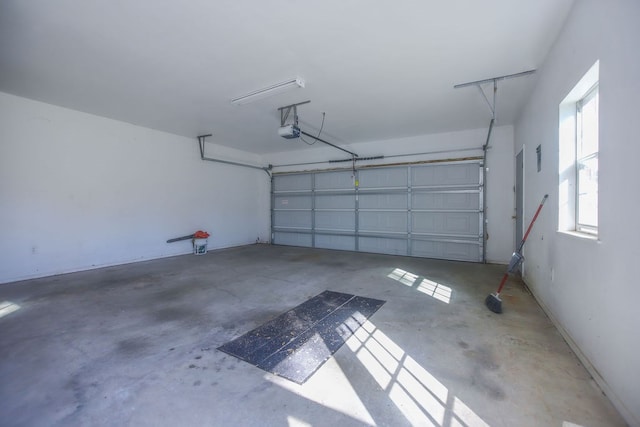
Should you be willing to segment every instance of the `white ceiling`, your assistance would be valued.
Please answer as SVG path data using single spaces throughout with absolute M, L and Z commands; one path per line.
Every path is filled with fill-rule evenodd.
M 563 23 L 574 0 L 438 0 L 405 1 L 327 0 L 319 1 L 267 0 L 189 0 L 136 0 L 0 0 L 0 91 L 190 137 L 213 132 L 212 142 L 260 154 L 308 147 L 284 142 L 276 133 L 279 122 L 277 107 L 311 99 L 311 103 L 298 109 L 302 127 L 310 131 L 317 130 L 325 111 L 324 138 L 336 145 L 489 126 L 490 112 L 476 88 L 452 89 L 456 84 L 539 68 Z M 498 90 L 498 125 L 512 124 L 532 87 L 535 76 L 503 81 Z M 307 87 L 242 106 L 231 105 L 229 99 L 298 76 L 305 80 Z

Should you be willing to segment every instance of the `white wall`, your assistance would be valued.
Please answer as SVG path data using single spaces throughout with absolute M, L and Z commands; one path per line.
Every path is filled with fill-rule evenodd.
M 6 94 L 0 94 L 0 283 L 186 253 L 191 250 L 189 241 L 167 244 L 165 240 L 201 229 L 210 231 L 209 248 L 220 248 L 269 240 L 269 178 L 263 171 L 200 161 L 196 140 L 165 133 Z M 513 247 L 513 169 L 510 160 L 513 155 L 513 128 L 497 126 L 494 130 L 489 154 L 488 195 L 489 237 L 486 256 L 490 262 L 507 262 Z M 397 162 L 482 155 L 487 128 L 468 131 L 358 144 L 352 147 L 362 156 L 384 155 L 474 148 L 474 150 L 392 159 Z M 207 143 L 207 156 L 261 165 L 344 158 L 338 150 L 319 146 L 262 157 Z M 284 140 L 282 144 L 301 143 Z
M 190 234 L 199 229 L 210 231 L 209 249 L 253 243 L 256 239 L 267 240 L 269 235 L 269 179 L 266 172 L 200 161 L 197 139 L 185 138 L 6 94 L 0 92 L 0 283 L 115 264 L 187 253 L 192 250 L 189 241 L 167 244 L 169 238 Z M 207 143 L 207 155 L 256 164 L 261 164 L 257 156 Z
M 508 263 L 514 248 L 514 202 L 513 127 L 509 126 L 494 127 L 489 147 L 487 165 L 489 169 L 487 176 L 487 229 L 489 236 L 487 243 L 487 261 L 495 263 Z M 390 157 L 374 161 L 357 162 L 357 166 L 376 164 L 383 164 L 440 159 L 449 159 L 482 156 L 482 147 L 486 141 L 488 128 L 464 131 L 354 144 L 345 147 L 363 157 L 370 157 L 382 155 L 391 156 L 401 154 L 422 153 L 429 152 L 435 154 L 403 157 Z M 301 150 L 290 150 L 264 157 L 266 162 L 276 165 L 343 159 L 351 157 L 347 154 L 317 142 L 314 147 Z M 273 172 L 280 172 L 347 167 L 351 167 L 351 163 L 323 163 L 283 167 L 275 167 Z M 283 151 L 289 145 L 305 144 L 299 140 L 283 140 Z
M 640 425 L 640 293 L 635 266 L 638 261 L 640 234 L 634 221 L 640 208 L 637 167 L 640 151 L 638 123 L 638 100 L 640 96 L 640 2 L 633 0 L 578 0 L 575 4 L 564 29 L 539 72 L 537 85 L 515 128 L 516 153 L 525 146 L 525 209 L 528 222 L 541 196 L 548 191 L 550 198 L 526 246 L 525 279 L 539 301 L 557 324 L 630 425 Z M 558 231 L 558 105 L 596 60 L 600 60 L 599 240 L 591 240 Z M 542 143 L 543 171 L 536 173 L 535 147 Z

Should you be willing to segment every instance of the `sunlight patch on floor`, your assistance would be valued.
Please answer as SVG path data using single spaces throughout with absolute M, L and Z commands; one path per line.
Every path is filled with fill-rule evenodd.
M 423 279 L 421 283 L 418 285 L 417 290 L 443 302 L 448 304 L 451 299 L 452 290 L 451 288 L 438 283 L 427 279 Z
M 287 418 L 288 426 L 291 427 L 312 427 L 312 424 L 307 423 L 297 418 L 292 416 L 288 416 Z
M 331 357 L 323 366 L 302 385 L 297 384 L 284 378 L 269 374 L 265 376 L 267 380 L 295 394 L 332 409 L 368 425 L 376 425 L 370 414 L 338 363 Z
M 456 426 L 481 427 L 489 426 L 479 416 L 459 399 L 451 394 L 448 389 L 372 323 L 367 321 L 346 343 L 363 365 L 376 381 L 388 394 L 390 399 L 410 423 L 417 425 L 444 427 Z
M 7 301 L 3 301 L 0 305 L 0 318 L 4 317 L 20 309 L 21 307 L 17 304 Z
M 387 277 L 388 277 L 408 286 L 412 287 L 415 282 L 419 276 L 399 268 L 395 268 Z
M 452 289 L 449 287 L 399 268 L 397 268 L 387 275 L 388 277 L 410 287 L 414 288 L 418 291 L 445 303 L 450 303 L 452 294 Z

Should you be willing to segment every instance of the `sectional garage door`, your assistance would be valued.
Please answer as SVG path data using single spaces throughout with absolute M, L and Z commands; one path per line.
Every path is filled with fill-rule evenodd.
M 304 173 L 274 174 L 272 184 L 272 242 L 276 244 L 459 260 L 479 262 L 483 261 L 483 198 L 482 165 L 480 161 L 422 164 L 402 166 L 366 168 L 355 171 L 336 171 Z

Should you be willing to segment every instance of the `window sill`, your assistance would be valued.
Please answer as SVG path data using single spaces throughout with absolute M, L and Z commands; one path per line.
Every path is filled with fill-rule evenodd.
M 599 242 L 598 235 L 581 232 L 577 231 L 565 230 L 559 230 L 558 233 L 561 234 L 577 238 L 588 241 L 594 241 Z

